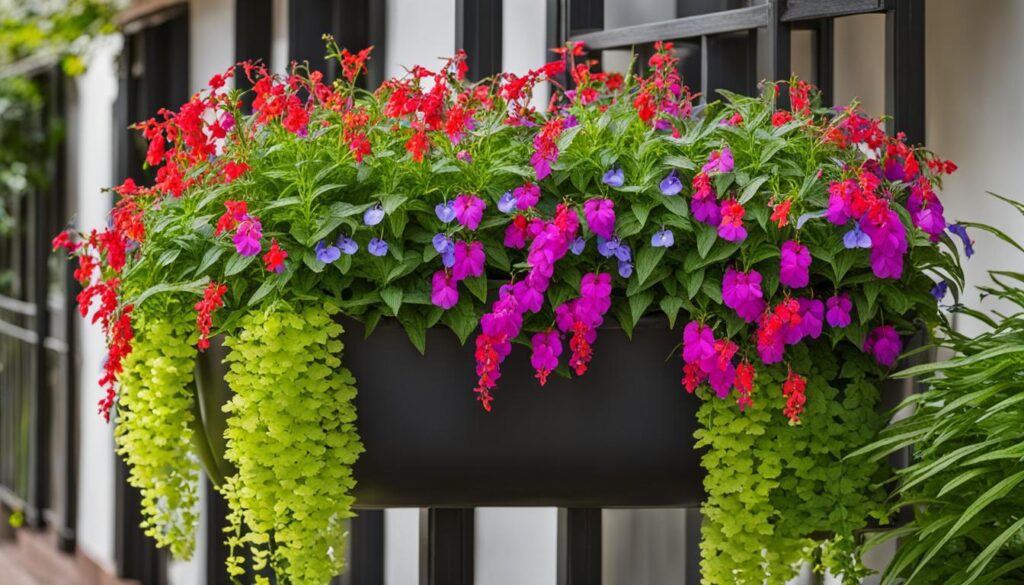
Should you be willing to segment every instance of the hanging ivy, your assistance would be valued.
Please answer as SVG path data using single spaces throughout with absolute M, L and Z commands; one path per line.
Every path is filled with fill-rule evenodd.
M 342 571 L 348 518 L 352 517 L 354 479 L 352 468 L 363 448 L 355 429 L 355 380 L 349 371 L 341 367 L 342 327 L 331 319 L 338 309 L 332 306 L 293 307 L 280 303 L 242 316 L 236 333 L 228 337 L 230 371 L 225 377 L 235 395 L 225 409 L 228 414 L 226 459 L 239 469 L 222 490 L 232 511 L 228 543 L 232 550 L 228 571 L 235 576 L 244 572 L 239 547 L 249 548 L 256 572 L 270 565 L 281 583 L 325 583 Z

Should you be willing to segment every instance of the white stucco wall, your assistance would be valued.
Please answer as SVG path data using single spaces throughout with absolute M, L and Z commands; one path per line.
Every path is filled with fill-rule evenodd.
M 121 43 L 120 37 L 112 37 L 97 44 L 85 74 L 74 80 L 75 90 L 68 104 L 73 133 L 68 136 L 70 187 L 74 193 L 77 211 L 77 227 L 82 230 L 101 229 L 106 226 L 106 217 L 111 205 L 111 195 L 101 193 L 101 189 L 113 185 L 113 107 L 118 91 L 115 62 Z M 97 414 L 95 405 L 101 396 L 98 383 L 105 354 L 104 340 L 98 325 L 92 325 L 83 319 L 79 321 L 77 333 L 81 363 L 79 375 L 79 464 L 78 491 L 80 500 L 77 513 L 78 545 L 90 558 L 112 572 L 115 565 L 114 546 L 114 450 L 111 427 Z
M 412 2 L 405 0 L 387 0 L 386 15 L 386 34 L 387 44 L 385 74 L 389 77 L 402 75 L 407 67 L 419 65 L 435 70 L 442 63 L 439 59 L 451 57 L 455 51 L 455 0 L 419 0 Z

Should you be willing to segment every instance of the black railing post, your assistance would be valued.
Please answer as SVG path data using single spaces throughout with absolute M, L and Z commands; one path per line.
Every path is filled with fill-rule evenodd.
M 455 27 L 456 49 L 464 49 L 468 55 L 468 77 L 472 80 L 478 80 L 502 72 L 503 44 L 502 26 L 503 10 L 503 0 L 456 0 L 456 22 Z
M 356 517 L 352 518 L 350 522 L 349 549 L 349 557 L 348 568 L 341 580 L 342 585 L 384 585 L 384 510 L 359 510 Z
M 886 111 L 892 118 L 892 131 L 905 133 L 910 144 L 921 144 L 925 137 L 925 0 L 894 0 L 895 4 L 886 16 Z
M 557 581 L 558 585 L 600 585 L 602 581 L 602 510 L 598 508 L 561 508 L 558 512 L 558 528 Z
M 420 525 L 421 534 L 420 577 L 420 585 L 472 585 L 474 581 L 475 560 L 474 555 L 475 523 L 475 513 L 473 508 L 431 508 L 422 510 Z

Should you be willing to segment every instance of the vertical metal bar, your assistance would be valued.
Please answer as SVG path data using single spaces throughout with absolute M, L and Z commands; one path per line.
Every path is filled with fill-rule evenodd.
M 289 2 L 288 23 L 288 51 L 289 59 L 298 63 L 308 62 L 311 69 L 324 71 L 328 79 L 333 79 L 337 73 L 336 63 L 326 63 L 324 59 L 326 52 L 322 34 L 334 34 L 333 28 L 336 0 L 302 0 Z
M 367 74 L 359 78 L 358 85 L 365 89 L 376 89 L 384 79 L 386 39 L 386 2 L 371 0 L 335 0 L 332 31 L 339 46 L 353 52 L 373 46 L 373 52 L 367 64 Z
M 384 510 L 361 510 L 350 522 L 350 535 L 349 539 L 350 559 L 348 570 L 341 581 L 345 585 L 384 585 Z
M 235 7 L 235 62 L 260 60 L 269 67 L 271 56 L 272 38 L 273 0 L 236 0 Z M 236 69 L 235 87 L 244 90 L 251 89 L 251 84 L 240 67 Z M 250 108 L 253 96 L 247 94 L 245 108 Z
M 781 16 L 785 9 L 785 0 L 767 0 L 770 8 L 768 25 L 763 29 L 759 29 L 759 35 L 763 35 L 764 39 L 758 38 L 759 48 L 766 53 L 758 61 L 758 79 L 773 81 L 788 79 L 791 74 L 791 50 L 790 27 L 789 23 L 781 21 Z M 780 92 L 777 102 L 779 108 L 789 108 L 788 92 Z
M 925 0 L 897 0 L 893 8 L 886 15 L 886 112 L 892 117 L 891 132 L 904 132 L 910 143 L 923 143 L 925 135 Z
M 834 49 L 833 18 L 823 18 L 817 22 L 815 33 L 815 55 L 816 83 L 821 93 L 822 104 L 827 107 L 832 107 L 834 100 Z
M 425 522 L 421 519 L 421 585 L 472 585 L 474 581 L 474 563 L 475 513 L 473 508 L 432 508 L 425 511 Z
M 557 581 L 558 585 L 600 585 L 602 581 L 602 510 L 598 508 L 563 508 L 558 511 L 558 576 Z
M 700 584 L 702 579 L 700 563 L 701 557 L 700 547 L 701 537 L 701 529 L 702 515 L 699 508 L 690 508 L 686 510 L 685 519 L 685 534 L 686 540 L 685 563 L 686 567 L 685 572 L 685 579 L 684 583 L 696 585 Z
M 503 39 L 502 32 L 503 4 L 502 0 L 456 0 L 455 49 L 464 49 L 468 55 L 468 77 L 472 80 L 478 80 L 502 71 L 502 51 Z

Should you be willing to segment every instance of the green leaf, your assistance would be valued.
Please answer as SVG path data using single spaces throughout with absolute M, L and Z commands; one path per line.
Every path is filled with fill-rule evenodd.
M 463 282 L 474 297 L 486 303 L 488 290 L 488 283 L 485 275 L 480 275 L 482 276 L 467 278 Z
M 660 307 L 669 319 L 669 328 L 674 329 L 679 310 L 683 307 L 684 302 L 682 298 L 668 296 L 662 298 L 659 304 Z
M 478 323 L 472 303 L 469 299 L 464 299 L 445 312 L 441 319 L 442 323 L 446 324 L 457 336 L 463 345 L 476 328 Z
M 246 306 L 253 306 L 265 297 L 277 287 L 281 279 L 279 274 L 273 274 L 264 280 L 248 301 Z
M 392 193 L 388 193 L 380 196 L 380 202 L 386 215 L 389 215 L 396 211 L 400 206 L 408 200 L 408 196 Z
M 249 266 L 249 264 L 253 262 L 257 256 L 243 256 L 239 254 L 234 254 L 228 261 L 225 267 L 224 275 L 225 277 L 237 274 Z
M 698 270 L 692 271 L 686 274 L 687 278 L 685 283 L 686 287 L 687 296 L 691 301 L 695 297 L 700 290 L 704 280 L 705 274 L 705 269 L 700 269 Z
M 636 260 L 636 268 L 638 285 L 643 285 L 665 255 L 666 249 L 662 247 L 646 246 L 638 252 Z
M 198 267 L 195 271 L 196 275 L 201 275 L 215 263 L 223 254 L 227 249 L 226 247 L 215 245 L 205 252 Z
M 646 291 L 632 296 L 628 299 L 629 303 L 630 314 L 634 325 L 641 318 L 654 300 L 654 294 L 650 291 Z
M 391 310 L 393 314 L 397 316 L 401 307 L 403 298 L 403 289 L 396 287 L 390 286 L 380 290 L 380 297 Z
M 170 264 L 176 260 L 180 254 L 181 250 L 180 248 L 173 248 L 165 251 L 160 257 L 157 262 L 157 267 L 162 267 L 166 266 Z
M 200 279 L 184 283 L 164 283 L 153 286 L 147 289 L 126 303 L 135 305 L 136 307 L 141 306 L 143 302 L 151 296 L 156 294 L 170 292 L 182 292 L 192 294 L 201 294 L 204 289 L 210 280 L 204 277 Z
M 417 312 L 413 312 L 400 320 L 411 342 L 421 354 L 425 354 L 426 344 L 426 325 L 421 315 Z
M 687 202 L 681 196 L 666 196 L 661 199 L 661 203 L 670 211 L 677 216 L 685 218 L 689 217 L 690 212 Z
M 718 236 L 717 231 L 714 227 L 706 225 L 702 223 L 697 227 L 697 239 L 696 239 L 698 255 L 702 258 L 706 258 L 708 254 L 715 242 Z
M 741 205 L 746 203 L 755 196 L 758 190 L 769 178 L 769 176 L 760 176 L 748 183 L 742 190 L 738 201 Z

